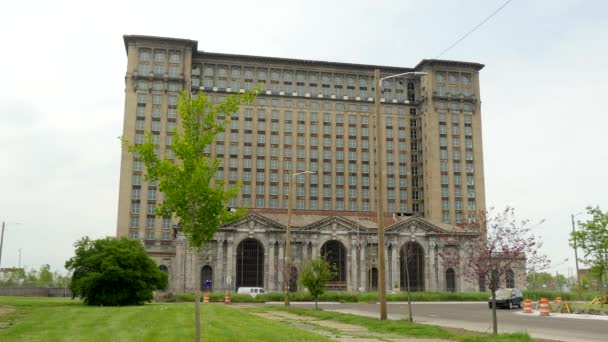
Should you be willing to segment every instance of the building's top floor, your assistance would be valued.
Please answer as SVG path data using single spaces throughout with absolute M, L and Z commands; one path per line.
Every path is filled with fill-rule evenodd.
M 421 71 L 428 67 L 443 67 L 464 68 L 476 71 L 482 70 L 484 64 L 469 62 L 433 59 L 424 59 L 412 68 L 338 62 L 310 60 L 286 58 L 220 53 L 198 51 L 198 41 L 186 39 L 161 37 L 140 35 L 123 35 L 125 47 L 127 51 L 130 44 L 140 45 L 143 47 L 152 47 L 161 46 L 170 49 L 190 49 L 192 52 L 192 60 L 208 60 L 235 61 L 281 65 L 288 65 L 304 67 L 323 67 L 341 70 L 352 70 L 373 72 L 374 69 L 379 69 L 384 72 L 397 73 L 401 73 L 413 71 Z

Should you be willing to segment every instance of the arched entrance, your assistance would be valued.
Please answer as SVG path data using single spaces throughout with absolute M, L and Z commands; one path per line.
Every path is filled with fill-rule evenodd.
M 290 271 L 289 288 L 289 292 L 296 292 L 298 289 L 297 285 L 298 275 L 298 270 L 295 266 L 291 266 Z
M 448 268 L 445 275 L 446 277 L 446 290 L 449 292 L 455 292 L 456 290 L 456 281 L 455 272 L 452 268 Z
M 213 289 L 213 270 L 211 266 L 207 265 L 206 265 L 201 268 L 200 289 L 202 291 L 209 291 Z M 211 285 L 206 285 L 209 284 Z
M 367 285 L 368 291 L 376 291 L 378 288 L 378 270 L 376 267 L 372 267 L 372 268 L 368 270 Z
M 407 290 L 408 286 L 408 273 L 409 275 L 409 287 L 410 291 L 425 291 L 424 278 L 424 253 L 422 248 L 417 242 L 410 241 L 402 246 L 400 253 L 400 278 L 402 290 Z
M 346 289 L 346 249 L 342 243 L 336 240 L 331 240 L 322 245 L 321 251 L 321 255 L 325 261 L 332 265 L 333 265 L 335 274 L 333 278 L 328 282 L 328 285 L 337 289 Z
M 264 250 L 262 244 L 258 241 L 254 239 L 247 239 L 240 242 L 237 248 L 236 283 L 236 288 L 245 286 L 250 287 L 264 287 Z

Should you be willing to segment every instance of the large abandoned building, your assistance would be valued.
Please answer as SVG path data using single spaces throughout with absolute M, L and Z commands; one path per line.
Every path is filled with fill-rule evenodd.
M 438 262 L 438 251 L 444 247 L 436 236 L 460 223 L 473 222 L 478 211 L 485 208 L 479 79 L 482 64 L 442 60 L 423 60 L 412 68 L 382 66 L 205 52 L 199 50 L 195 40 L 142 36 L 124 36 L 127 59 L 123 137 L 135 143 L 143 142 L 145 130 L 152 132 L 160 154 L 172 159 L 171 134 L 180 119 L 176 109 L 178 93 L 184 89 L 192 92 L 205 91 L 215 102 L 261 84 L 263 91 L 253 104 L 243 106 L 207 151 L 210 156 L 224 159 L 216 177 L 229 184 L 242 183 L 241 192 L 227 206 L 250 208 L 249 214 L 241 221 L 221 228 L 199 255 L 193 255 L 171 217 L 156 217 L 154 207 L 162 197 L 155 183 L 145 183 L 143 163 L 126 151 L 122 151 L 118 214 L 117 235 L 141 240 L 150 255 L 170 276 L 170 289 L 179 292 L 192 290 L 193 275 L 200 270 L 203 281 L 212 280 L 212 289 L 216 290 L 258 285 L 272 291 L 281 289 L 290 182 L 294 182 L 292 228 L 293 290 L 298 271 L 307 259 L 323 256 L 337 266 L 337 274 L 329 286 L 342 290 L 368 290 L 377 285 L 376 182 L 374 159 L 374 69 L 381 69 L 381 76 L 417 72 L 384 81 L 381 96 L 382 138 L 385 146 L 382 152 L 386 217 L 386 252 L 387 288 L 404 288 L 404 252 L 410 252 L 411 287 L 417 290 L 472 290 L 476 287 L 464 282 L 458 269 L 443 269 Z

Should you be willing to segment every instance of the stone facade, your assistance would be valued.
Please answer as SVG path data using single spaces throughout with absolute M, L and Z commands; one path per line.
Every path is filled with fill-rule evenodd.
M 284 212 L 268 213 L 252 212 L 235 224 L 221 227 L 210 242 L 196 255 L 189 249 L 182 233 L 178 230 L 175 242 L 175 256 L 163 265 L 168 267 L 170 278 L 170 290 L 174 292 L 189 292 L 194 290 L 194 277 L 203 272 L 201 289 L 206 290 L 205 280 L 212 280 L 211 291 L 235 290 L 241 286 L 262 286 L 268 291 L 282 291 L 284 287 L 283 270 L 285 251 L 285 237 L 287 216 Z M 377 237 L 374 222 L 364 216 L 330 216 L 300 212 L 292 216 L 291 247 L 293 264 L 292 273 L 297 274 L 308 260 L 315 258 L 327 258 L 327 253 L 323 253 L 323 247 L 329 242 L 338 242 L 343 248 L 343 259 L 338 266 L 344 276 L 342 280 L 330 282 L 329 288 L 348 291 L 366 291 L 375 290 L 378 275 L 372 270 L 377 268 Z M 387 284 L 392 290 L 401 291 L 405 289 L 404 271 L 406 247 L 414 243 L 418 246 L 419 259 L 416 266 L 409 268 L 411 285 L 418 282 L 417 291 L 477 291 L 479 286 L 467 282 L 461 275 L 461 269 L 445 270 L 440 256 L 442 248 L 454 248 L 446 245 L 438 236 L 454 229 L 448 225 L 434 223 L 419 217 L 394 217 L 387 221 L 385 240 Z M 258 269 L 252 272 L 251 267 L 252 259 L 242 247 L 246 241 L 261 248 L 259 263 L 253 262 Z M 516 287 L 525 288 L 525 272 L 516 269 Z M 293 276 L 291 290 L 303 290 Z M 242 274 L 250 274 L 251 282 Z M 452 273 L 454 279 L 448 279 Z

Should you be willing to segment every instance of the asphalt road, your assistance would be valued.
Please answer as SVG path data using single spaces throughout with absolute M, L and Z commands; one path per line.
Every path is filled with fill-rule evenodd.
M 499 332 L 517 332 L 526 331 L 533 337 L 561 341 L 574 341 L 578 342 L 597 341 L 608 341 L 608 320 L 582 319 L 559 317 L 545 317 L 526 315 L 522 314 L 520 309 L 507 310 L 498 308 L 497 312 Z M 487 332 L 492 332 L 491 311 L 486 303 L 477 302 L 469 303 L 412 303 L 414 322 L 438 325 L 476 331 Z M 319 304 L 325 310 L 379 317 L 379 304 L 331 304 Z M 388 311 L 389 319 L 402 319 L 407 317 L 407 303 L 388 303 Z

